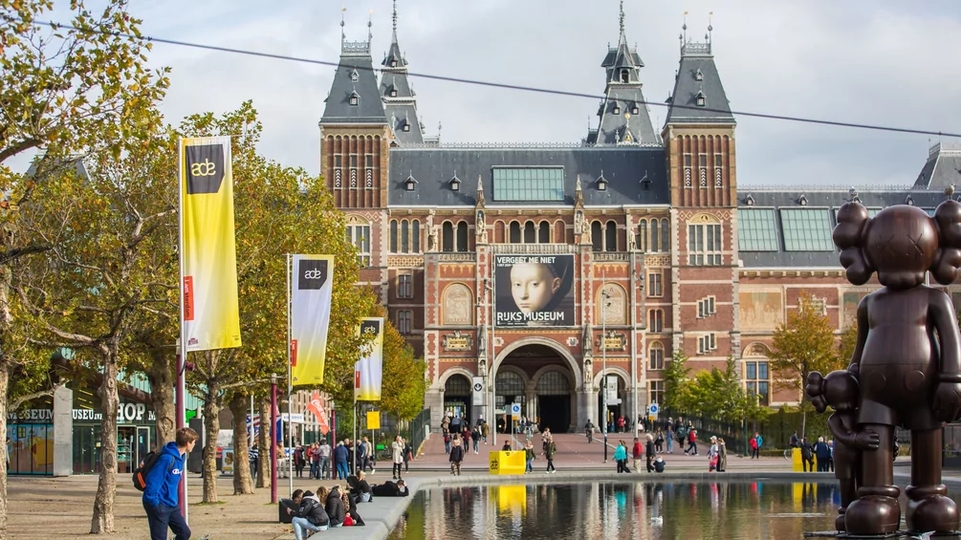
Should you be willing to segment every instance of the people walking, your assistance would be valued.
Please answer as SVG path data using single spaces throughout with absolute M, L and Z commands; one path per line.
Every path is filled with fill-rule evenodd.
M 666 430 L 665 438 L 667 453 L 673 453 L 673 446 L 675 438 L 675 432 L 673 428 L 673 425 L 669 423 Z
M 627 466 L 627 452 L 626 443 L 622 440 L 621 440 L 615 450 L 613 456 L 613 458 L 616 463 L 617 469 L 617 473 L 630 472 Z
M 461 463 L 463 461 L 464 457 L 465 448 L 460 439 L 455 438 L 452 444 L 451 450 L 449 457 L 451 471 L 451 475 L 460 475 Z
M 650 474 L 654 469 L 653 462 L 656 456 L 657 452 L 655 445 L 650 434 L 648 434 L 645 451 L 646 457 L 646 469 Z
M 167 529 L 172 529 L 176 540 L 190 540 L 191 531 L 180 511 L 179 490 L 185 465 L 185 454 L 192 451 L 199 436 L 197 432 L 190 428 L 182 428 L 176 431 L 175 440 L 166 444 L 146 476 L 142 504 L 147 515 L 151 540 L 166 540 L 168 536 Z
M 719 459 L 718 463 L 717 472 L 725 472 L 727 463 L 727 455 L 726 444 L 723 438 L 718 438 Z
M 754 459 L 760 459 L 760 452 L 763 445 L 763 437 L 759 434 L 760 433 L 756 431 L 753 438 L 755 442 L 753 445 L 754 453 Z
M 317 479 L 332 479 L 334 475 L 334 471 L 331 465 L 332 448 L 329 442 L 325 438 L 316 449 L 315 458 L 314 456 L 317 468 Z
M 687 433 L 687 437 L 689 445 L 687 449 L 684 452 L 689 455 L 698 455 L 697 442 L 697 431 L 693 427 L 689 426 Z
M 553 462 L 557 449 L 557 448 L 552 436 L 551 437 L 548 431 L 548 436 L 544 443 L 544 454 L 547 460 L 547 466 L 546 473 L 555 473 L 556 469 Z
M 528 440 L 525 445 L 526 463 L 525 473 L 533 473 L 532 463 L 536 457 L 536 451 L 534 450 L 532 441 Z
M 642 444 L 639 438 L 635 436 L 632 451 L 633 464 L 633 468 L 635 472 L 639 472 L 639 465 L 641 458 L 644 453 L 644 449 Z M 650 460 L 648 460 L 649 465 Z
M 595 427 L 592 421 L 589 418 L 585 426 L 585 430 L 587 439 L 589 443 L 593 443 L 593 435 Z
M 718 465 L 719 453 L 717 439 L 714 435 L 710 439 L 710 445 L 707 456 L 709 463 L 709 471 L 712 472 L 716 470 Z

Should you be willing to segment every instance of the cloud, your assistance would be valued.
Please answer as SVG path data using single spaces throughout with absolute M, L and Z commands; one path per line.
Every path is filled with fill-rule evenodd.
M 895 1 L 853 0 L 841 3 L 824 0 L 771 2 L 762 0 L 640 2 L 627 0 L 626 36 L 646 63 L 641 75 L 653 122 L 659 129 L 667 112 L 661 105 L 672 90 L 679 55 L 678 36 L 686 9 L 689 37 L 702 40 L 712 8 L 714 57 L 733 109 L 847 122 L 961 132 L 961 71 L 948 61 L 961 31 L 961 15 L 952 0 L 937 0 L 919 7 Z M 411 71 L 602 95 L 605 75 L 600 65 L 609 43 L 618 40 L 617 1 L 548 0 L 464 2 L 400 1 L 399 38 Z M 186 114 L 235 109 L 244 99 L 253 99 L 265 127 L 260 150 L 273 160 L 319 172 L 319 121 L 334 68 L 157 44 L 150 62 L 173 67 L 172 87 L 162 107 L 169 121 L 176 123 Z M 342 3 L 301 1 L 253 5 L 220 0 L 208 2 L 170 0 L 158 5 L 134 5 L 134 13 L 144 19 L 143 31 L 163 37 L 331 61 L 339 58 L 341 7 L 345 4 L 347 40 L 366 40 L 368 11 L 373 9 L 373 58 L 377 67 L 390 41 L 390 2 L 383 0 L 346 0 Z M 738 172 L 739 184 L 830 184 L 912 183 L 927 156 L 930 137 L 742 117 L 737 118 Z M 585 135 L 589 117 L 595 126 L 598 101 L 414 78 L 419 113 L 431 135 L 442 121 L 445 142 L 577 142 Z

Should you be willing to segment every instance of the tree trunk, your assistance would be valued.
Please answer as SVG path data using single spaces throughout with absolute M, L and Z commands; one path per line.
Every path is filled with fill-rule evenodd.
M 258 451 L 259 455 L 256 488 L 268 488 L 271 486 L 270 463 L 270 427 L 271 423 L 270 414 L 270 403 L 266 400 L 261 400 L 258 405 L 258 413 L 261 418 L 260 424 L 261 428 L 258 437 Z
M 204 412 L 204 428 L 206 432 L 206 443 L 203 454 L 203 503 L 218 503 L 217 485 L 216 487 L 217 474 L 216 461 L 217 443 L 220 427 L 219 417 L 220 407 L 218 396 L 220 390 L 217 378 L 207 379 L 207 388 L 206 397 L 203 408 Z
M 248 399 L 246 395 L 235 391 L 229 405 L 233 417 L 234 447 L 234 472 L 233 477 L 234 495 L 247 494 L 254 494 L 249 461 L 246 416 L 249 412 L 247 408 Z
M 176 353 L 171 354 L 170 349 L 154 348 L 150 354 L 152 362 L 150 367 L 144 372 L 150 384 L 151 390 L 151 401 L 156 417 L 156 434 L 157 450 L 162 449 L 166 443 L 175 440 L 176 426 L 175 393 L 176 378 L 174 378 Z
M 5 540 L 7 536 L 7 478 L 8 472 L 7 463 L 10 459 L 10 456 L 6 454 L 7 445 L 5 444 L 0 451 L 0 484 L 0 540 Z M 4 357 L 0 357 L 0 439 L 6 441 L 7 435 L 7 409 L 8 387 L 9 378 L 8 371 L 10 366 L 8 360 Z
M 104 359 L 103 381 L 98 391 L 101 397 L 101 410 L 102 414 L 101 429 L 101 470 L 94 503 L 91 530 L 91 534 L 114 533 L 114 502 L 116 490 L 117 462 L 117 415 L 119 404 L 119 399 L 117 383 L 118 369 L 115 356 L 107 352 Z

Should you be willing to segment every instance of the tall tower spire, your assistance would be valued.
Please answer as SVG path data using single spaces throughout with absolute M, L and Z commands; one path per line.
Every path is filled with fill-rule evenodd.
M 624 1 L 620 0 L 619 17 L 619 42 L 626 42 L 625 22 Z
M 414 94 L 408 79 L 407 63 L 400 49 L 397 32 L 398 13 L 397 8 L 397 0 L 393 0 L 392 22 L 393 26 L 392 40 L 388 51 L 382 63 L 383 67 L 380 88 L 381 98 L 384 103 L 388 118 L 392 118 L 391 127 L 394 139 L 401 144 L 423 144 L 423 131 L 417 116 Z

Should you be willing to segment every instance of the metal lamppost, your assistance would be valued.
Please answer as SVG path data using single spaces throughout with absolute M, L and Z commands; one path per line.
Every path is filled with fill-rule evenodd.
M 495 292 L 493 283 L 494 273 L 497 269 L 492 265 L 491 279 L 484 278 L 485 289 L 489 292 L 491 298 L 490 302 L 491 310 L 489 319 L 491 343 L 489 358 L 488 358 L 490 377 L 491 398 L 490 421 L 494 423 L 491 427 L 492 437 L 492 444 L 496 449 L 497 443 L 497 422 L 496 399 L 496 372 L 494 368 L 496 360 L 496 341 L 495 337 L 496 315 L 496 311 L 494 297 Z
M 609 304 L 607 291 L 602 286 L 601 293 L 603 300 L 601 312 L 602 332 L 601 348 L 602 350 L 602 369 L 603 395 L 602 399 L 603 407 L 603 432 L 604 462 L 607 463 L 608 458 L 608 383 L 606 369 L 606 314 Z

